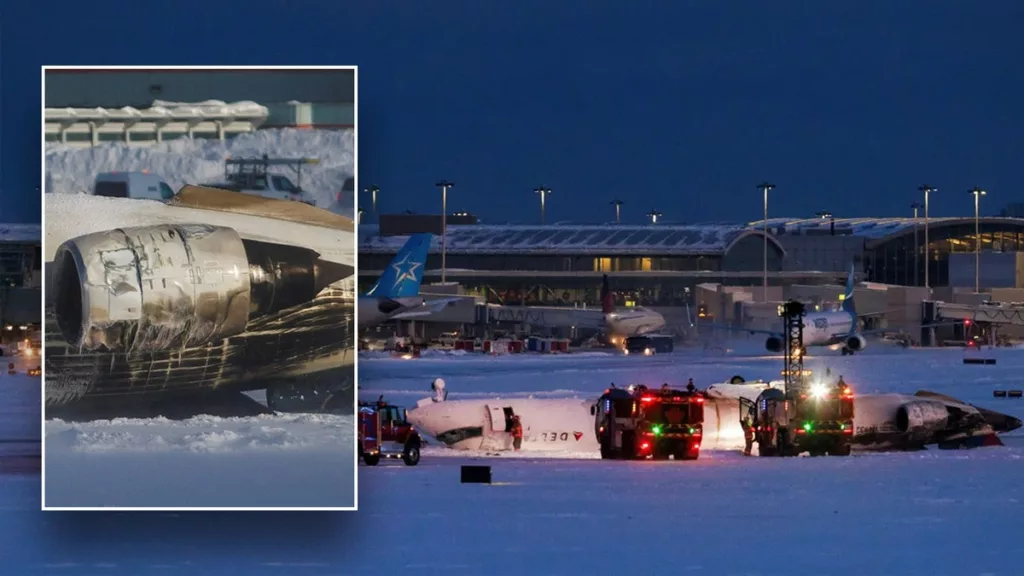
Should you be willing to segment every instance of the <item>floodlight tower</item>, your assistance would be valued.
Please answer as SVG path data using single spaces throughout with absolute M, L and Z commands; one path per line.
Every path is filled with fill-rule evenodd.
M 768 294 L 768 260 L 767 256 L 768 252 L 768 195 L 769 191 L 775 188 L 774 184 L 764 181 L 756 187 L 763 191 L 764 224 L 763 225 L 764 235 L 763 258 L 763 295 L 764 301 L 768 300 L 767 296 Z
M 546 206 L 546 197 L 551 194 L 552 190 L 549 188 L 542 186 L 534 189 L 534 192 L 540 195 L 541 217 L 541 223 L 544 224 L 546 223 L 546 216 L 545 212 Z
M 919 191 L 923 192 L 924 196 L 924 235 L 925 277 L 925 287 L 930 289 L 930 282 L 929 237 L 929 199 L 930 193 L 936 192 L 937 189 L 926 184 L 918 187 Z
M 447 201 L 447 195 L 449 188 L 453 187 L 455 183 L 445 180 L 441 180 L 434 184 L 442 190 L 442 271 L 441 282 L 443 285 L 446 281 L 446 223 Z
M 980 293 L 980 247 L 981 243 L 979 213 L 979 203 L 980 197 L 986 195 L 987 192 L 976 186 L 968 191 L 974 198 L 975 242 L 975 293 Z

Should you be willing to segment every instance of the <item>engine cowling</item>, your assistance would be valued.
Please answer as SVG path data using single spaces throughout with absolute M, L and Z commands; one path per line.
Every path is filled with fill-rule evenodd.
M 59 246 L 53 261 L 56 319 L 67 344 L 87 350 L 150 352 L 207 343 L 242 333 L 250 320 L 312 300 L 325 286 L 347 275 L 343 266 L 320 262 L 317 254 L 309 249 L 244 240 L 231 228 L 206 225 L 165 225 L 117 229 L 74 238 Z
M 896 426 L 899 432 L 916 436 L 922 436 L 937 432 L 947 427 L 949 416 L 946 406 L 940 402 L 926 401 L 914 401 L 902 404 L 897 410 L 896 419 Z
M 867 345 L 867 341 L 862 335 L 856 334 L 849 337 L 846 341 L 846 346 L 849 350 L 854 351 L 862 351 Z
M 767 351 L 774 353 L 781 353 L 784 348 L 784 343 L 783 339 L 775 336 L 771 336 L 766 339 L 765 348 L 766 346 Z

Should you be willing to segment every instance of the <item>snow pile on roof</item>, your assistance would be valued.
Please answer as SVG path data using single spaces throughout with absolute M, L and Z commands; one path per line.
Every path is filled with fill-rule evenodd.
M 113 109 L 103 108 L 45 108 L 45 117 L 47 122 L 57 122 L 64 120 L 83 121 L 112 120 L 119 121 L 134 120 L 145 121 L 187 119 L 200 118 L 210 120 L 251 120 L 264 121 L 269 114 L 269 109 L 257 103 L 249 101 L 232 103 L 216 100 L 211 100 L 195 103 L 187 103 L 156 100 L 151 108 L 141 109 L 126 107 Z
M 915 218 L 837 218 L 833 219 L 813 218 L 802 219 L 786 218 L 775 218 L 766 221 L 771 233 L 781 228 L 791 234 L 812 231 L 828 231 L 834 221 L 836 229 L 844 231 L 849 230 L 852 235 L 873 239 L 879 239 L 904 232 L 910 232 L 915 225 Z M 928 220 L 930 227 L 942 225 L 969 222 L 973 223 L 973 217 L 951 217 L 937 218 L 933 217 Z M 979 220 L 983 223 L 1004 223 L 1024 228 L 1024 218 L 984 217 Z M 747 223 L 750 229 L 762 229 L 766 223 L 763 219 Z M 916 225 L 923 226 L 924 218 L 917 220 Z
M 474 254 L 573 254 L 595 252 L 605 255 L 620 254 L 721 254 L 743 236 L 761 234 L 742 225 L 711 226 L 691 225 L 529 225 L 471 225 L 466 226 L 449 226 L 447 233 L 447 251 L 451 253 Z M 360 252 L 395 253 L 406 240 L 406 236 L 380 237 L 377 226 L 360 227 Z M 431 252 L 440 251 L 440 237 L 434 236 Z
M 301 187 L 312 195 L 319 207 L 353 217 L 352 201 L 337 203 L 337 197 L 347 179 L 354 176 L 354 132 L 350 130 L 306 130 L 287 128 L 261 130 L 224 141 L 204 139 L 178 139 L 143 147 L 119 143 L 106 143 L 90 148 L 73 147 L 56 143 L 46 143 L 46 192 L 61 194 L 88 193 L 92 189 L 96 174 L 112 171 L 148 171 L 161 177 L 175 190 L 186 184 L 198 184 L 223 180 L 225 167 L 224 162 L 228 157 L 258 157 L 266 154 L 271 158 L 293 158 L 302 157 L 319 159 L 319 164 L 302 166 Z M 286 175 L 295 183 L 295 173 L 287 167 L 270 167 L 272 172 Z

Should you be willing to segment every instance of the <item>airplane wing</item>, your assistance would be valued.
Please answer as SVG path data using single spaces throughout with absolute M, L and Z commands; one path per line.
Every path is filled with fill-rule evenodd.
M 717 329 L 740 332 L 746 332 L 752 334 L 762 334 L 770 336 L 785 337 L 781 332 L 772 330 L 758 329 L 743 328 L 724 325 L 723 324 L 711 323 L 712 328 Z
M 174 199 L 167 203 L 151 200 L 111 198 L 80 194 L 48 194 L 45 202 L 46 218 L 46 261 L 52 261 L 58 247 L 69 239 L 122 228 L 180 224 L 206 224 L 233 228 L 242 239 L 307 248 L 319 254 L 321 259 L 354 268 L 355 256 L 355 236 L 351 219 L 298 202 L 266 198 L 199 186 L 184 186 Z

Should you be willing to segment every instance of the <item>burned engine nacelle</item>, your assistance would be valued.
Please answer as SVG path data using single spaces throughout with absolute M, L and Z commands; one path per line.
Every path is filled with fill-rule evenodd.
M 867 341 L 862 335 L 856 334 L 847 339 L 845 344 L 848 349 L 852 351 L 862 351 L 867 345 Z
M 940 402 L 928 401 L 914 401 L 902 404 L 897 410 L 896 419 L 896 427 L 900 433 L 916 436 L 925 436 L 940 431 L 947 426 L 949 416 L 946 406 Z
M 767 351 L 774 353 L 779 353 L 783 352 L 784 348 L 784 343 L 783 339 L 775 336 L 771 336 L 766 339 L 765 348 L 766 346 Z
M 59 246 L 53 262 L 56 318 L 67 344 L 89 350 L 150 352 L 207 343 L 244 332 L 249 320 L 312 300 L 327 285 L 343 277 L 346 267 L 321 262 L 314 251 L 303 248 L 243 240 L 234 229 L 207 225 L 164 225 L 112 230 L 71 239 Z

